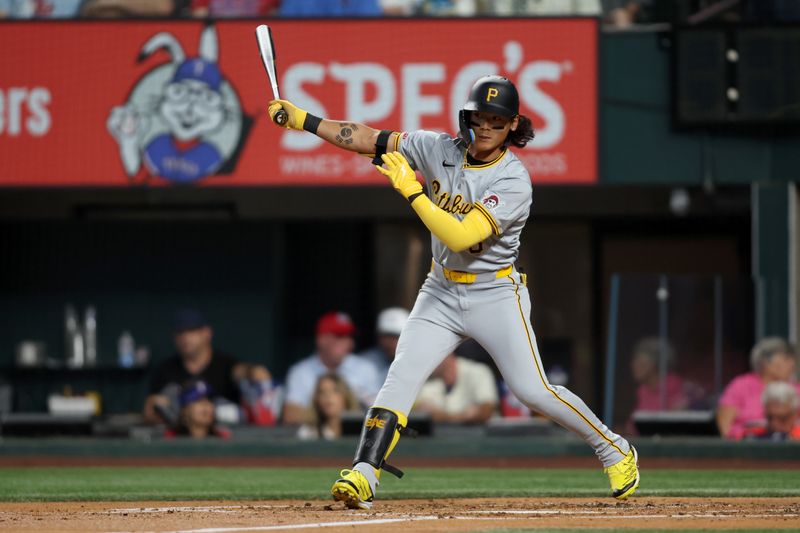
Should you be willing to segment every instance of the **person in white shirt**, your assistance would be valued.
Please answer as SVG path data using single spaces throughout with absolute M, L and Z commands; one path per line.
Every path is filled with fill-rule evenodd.
M 457 356 L 451 352 L 434 371 L 431 377 L 422 387 L 413 408 L 413 412 L 430 414 L 434 422 L 469 424 L 482 424 L 489 420 L 498 406 L 498 393 L 494 377 L 490 368 L 485 364 Z
M 317 382 L 323 374 L 334 373 L 342 377 L 364 407 L 372 404 L 382 384 L 377 371 L 371 363 L 353 354 L 355 327 L 349 316 L 342 312 L 329 312 L 322 316 L 316 324 L 316 352 L 290 367 L 286 381 L 286 395 L 282 419 L 284 424 L 299 425 L 309 421 L 311 404 Z
M 385 381 L 390 365 L 394 359 L 400 334 L 410 314 L 406 309 L 399 307 L 392 307 L 383 310 L 379 313 L 376 324 L 377 344 L 359 354 L 363 358 L 373 364 L 378 372 L 381 382 Z

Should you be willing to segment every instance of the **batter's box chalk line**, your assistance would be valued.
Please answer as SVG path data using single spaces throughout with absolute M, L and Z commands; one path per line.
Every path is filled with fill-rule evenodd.
M 358 520 L 262 526 L 225 527 L 179 530 L 166 533 L 222 533 L 266 531 L 279 531 L 350 526 L 370 526 L 405 522 L 428 521 L 443 519 L 458 520 L 503 520 L 503 517 L 493 516 L 475 516 L 479 515 L 554 515 L 565 513 L 572 515 L 594 516 L 607 515 L 601 511 L 515 510 L 489 510 L 485 511 L 465 511 L 473 516 L 425 515 L 416 516 L 410 515 L 400 517 Z M 614 515 L 613 518 L 634 519 L 655 519 L 674 518 L 687 519 L 710 518 L 722 519 L 731 518 L 737 519 L 748 518 L 799 518 L 800 514 L 739 514 L 732 511 L 715 513 L 695 513 L 673 514 L 669 513 L 622 515 Z M 133 533 L 131 532 L 113 532 L 117 533 Z M 391 516 L 389 513 L 382 513 Z

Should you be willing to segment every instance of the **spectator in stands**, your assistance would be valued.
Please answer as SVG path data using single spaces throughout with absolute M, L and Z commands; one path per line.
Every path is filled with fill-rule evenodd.
M 239 381 L 241 396 L 240 405 L 243 411 L 244 420 L 252 425 L 263 426 L 272 426 L 276 424 L 281 413 L 283 397 L 283 387 L 270 380 L 243 379 Z
M 193 380 L 186 383 L 182 388 L 179 395 L 179 402 L 180 408 L 177 420 L 169 422 L 166 437 L 172 437 L 180 435 L 185 435 L 195 438 L 203 438 L 211 434 L 227 439 L 231 434 L 230 430 L 218 423 L 216 414 L 219 406 L 219 400 L 215 400 L 213 391 L 203 380 Z M 227 401 L 227 405 L 236 410 L 236 405 Z
M 800 394 L 797 389 L 787 382 L 774 382 L 767 385 L 762 396 L 762 405 L 764 406 L 766 422 L 766 432 L 765 437 L 777 440 L 789 439 L 794 440 L 800 440 L 800 422 L 798 418 L 800 406 Z
M 280 0 L 186 0 L 187 5 L 185 12 L 190 16 L 200 18 L 252 17 L 261 17 L 273 15 L 277 13 L 280 2 Z
M 182 6 L 180 0 L 85 0 L 80 12 L 81 16 L 96 18 L 117 18 L 140 17 L 168 17 L 177 15 Z
M 666 366 L 666 372 L 664 378 L 664 386 L 665 392 L 662 399 L 662 381 L 660 373 L 660 362 L 662 355 L 662 340 L 656 337 L 648 337 L 642 339 L 635 345 L 630 365 L 632 376 L 637 385 L 637 400 L 634 411 L 658 411 L 681 410 L 689 407 L 689 400 L 685 388 L 684 380 L 673 371 L 675 355 L 674 350 L 668 341 L 664 341 L 664 354 Z
M 746 429 L 745 436 L 761 439 L 776 440 L 800 440 L 800 424 L 798 424 L 798 409 L 800 405 L 800 395 L 794 386 L 788 383 L 778 381 L 767 384 L 761 397 L 761 401 L 765 415 L 765 425 Z
M 312 418 L 310 422 L 301 426 L 298 431 L 298 438 L 305 440 L 321 439 L 334 440 L 342 436 L 342 416 L 348 412 L 363 412 L 362 408 L 345 381 L 338 375 L 331 372 L 320 377 L 316 385 L 312 402 Z
M 662 398 L 662 378 L 660 369 L 662 342 L 658 337 L 646 337 L 637 342 L 634 348 L 630 364 L 631 373 L 634 381 L 637 385 L 636 394 L 636 403 L 626 426 L 626 431 L 633 435 L 637 434 L 632 415 L 638 411 L 674 411 L 692 409 L 708 409 L 706 391 L 699 385 L 684 379 L 674 371 L 675 355 L 674 349 L 667 340 L 663 346 L 666 366 L 666 371 L 663 377 L 664 391 Z
M 383 15 L 378 0 L 281 0 L 279 14 L 284 17 L 375 17 Z
M 241 400 L 240 382 L 247 381 L 259 384 L 263 389 L 271 388 L 271 375 L 264 366 L 240 362 L 214 348 L 212 344 L 213 331 L 206 319 L 197 310 L 187 309 L 178 312 L 175 316 L 173 326 L 176 354 L 162 362 L 154 371 L 151 380 L 149 394 L 146 399 L 144 409 L 145 419 L 152 423 L 166 423 L 173 426 L 179 418 L 178 409 L 187 405 L 179 399 L 198 382 L 203 382 L 204 394 L 214 403 L 239 405 Z M 219 414 L 225 413 L 226 422 L 247 421 L 234 419 L 229 408 L 224 408 Z
M 355 327 L 349 316 L 342 312 L 330 312 L 323 315 L 318 321 L 316 327 L 316 352 L 295 364 L 289 370 L 286 381 L 286 397 L 283 413 L 283 423 L 298 425 L 311 421 L 311 405 L 316 383 L 321 376 L 328 373 L 335 373 L 344 379 L 363 406 L 371 405 L 382 383 L 373 365 L 360 357 L 353 354 Z
M 599 15 L 601 11 L 600 0 L 495 0 L 490 2 L 482 2 L 482 13 L 499 16 L 564 16 L 587 15 Z
M 394 358 L 399 337 L 410 313 L 406 309 L 399 307 L 386 308 L 379 313 L 376 325 L 377 345 L 361 353 L 361 357 L 373 364 L 377 371 L 381 382 L 385 381 L 389 367 Z
M 612 26 L 622 29 L 629 28 L 641 20 L 642 16 L 642 2 L 635 0 L 624 0 L 618 3 L 615 7 L 608 9 L 605 15 L 605 22 Z
M 458 16 L 467 17 L 474 16 L 477 11 L 477 4 L 476 0 L 422 0 L 420 7 L 420 12 L 425 15 L 432 16 Z
M 384 15 L 387 16 L 410 16 L 418 13 L 423 0 L 380 0 L 380 6 Z
M 800 384 L 796 384 L 796 356 L 794 348 L 784 339 L 776 337 L 768 337 L 759 341 L 751 351 L 751 360 L 752 372 L 734 378 L 725 389 L 718 403 L 717 418 L 717 425 L 721 435 L 731 439 L 739 439 L 744 436 L 748 427 L 756 427 L 764 424 L 765 414 L 761 399 L 766 385 L 775 382 L 786 382 L 800 392 Z
M 78 15 L 82 4 L 84 0 L 0 0 L 0 18 L 40 19 L 45 18 L 71 18 Z
M 487 365 L 457 356 L 451 352 L 434 371 L 429 379 L 420 390 L 412 412 L 430 414 L 434 422 L 469 424 L 482 424 L 489 420 L 498 406 L 498 393 L 493 373 Z

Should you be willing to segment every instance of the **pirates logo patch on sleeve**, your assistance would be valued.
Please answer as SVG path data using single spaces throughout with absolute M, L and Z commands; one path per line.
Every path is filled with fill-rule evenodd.
M 500 200 L 496 194 L 489 194 L 482 199 L 482 203 L 486 208 L 490 210 L 494 209 L 500 205 Z

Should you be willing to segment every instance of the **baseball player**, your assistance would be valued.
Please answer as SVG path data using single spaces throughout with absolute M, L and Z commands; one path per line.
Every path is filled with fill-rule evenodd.
M 320 119 L 282 99 L 270 102 L 269 113 L 273 117 L 282 107 L 290 117 L 285 127 L 310 132 L 343 149 L 376 155 L 373 162 L 407 201 L 432 234 L 432 267 L 400 336 L 395 359 L 374 404 L 367 413 L 352 468 L 343 470 L 331 489 L 334 498 L 352 508 L 371 509 L 382 469 L 401 477 L 403 473 L 386 462 L 407 426 L 407 415 L 423 383 L 446 356 L 468 337 L 476 339 L 491 355 L 512 391 L 523 403 L 582 437 L 595 451 L 609 477 L 613 497 L 627 499 L 639 487 L 638 455 L 625 439 L 609 430 L 574 393 L 563 387 L 550 384 L 544 372 L 530 320 L 531 305 L 524 275 L 514 267 L 522 229 L 529 215 L 532 194 L 530 175 L 508 146 L 524 147 L 534 136 L 530 119 L 519 114 L 519 95 L 514 85 L 505 77 L 485 76 L 475 83 L 459 116 L 459 137 L 427 131 L 399 132 L 373 129 L 364 124 Z M 425 176 L 425 188 L 416 180 L 415 169 Z

